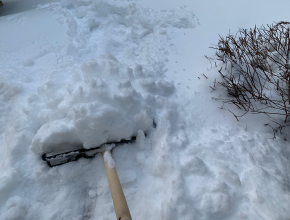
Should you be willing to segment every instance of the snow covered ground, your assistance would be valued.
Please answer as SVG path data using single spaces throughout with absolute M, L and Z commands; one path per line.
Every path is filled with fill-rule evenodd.
M 240 27 L 247 28 L 276 21 L 290 20 L 287 1 L 268 2 L 256 1 L 235 2 L 230 0 L 216 1 L 166 1 L 76 0 L 64 0 L 45 4 L 32 10 L 0 17 L 1 38 L 0 45 L 0 186 L 0 220 L 72 219 L 77 220 L 100 219 L 115 219 L 115 215 L 102 158 L 100 154 L 91 160 L 83 159 L 50 169 L 41 159 L 41 154 L 55 150 L 66 145 L 83 144 L 85 148 L 91 148 L 105 142 L 137 135 L 137 142 L 113 148 L 113 157 L 133 219 L 199 220 L 220 219 L 290 220 L 290 144 L 281 138 L 271 139 L 273 132 L 263 127 L 265 118 L 249 115 L 238 122 L 231 114 L 218 108 L 222 104 L 211 99 L 224 91 L 211 92 L 210 86 L 218 75 L 215 68 L 211 68 L 204 55 L 213 56 L 214 52 L 207 48 L 218 41 L 218 34 L 226 35 L 230 28 L 234 33 Z M 152 126 L 155 120 L 157 127 Z M 202 77 L 203 72 L 208 78 Z

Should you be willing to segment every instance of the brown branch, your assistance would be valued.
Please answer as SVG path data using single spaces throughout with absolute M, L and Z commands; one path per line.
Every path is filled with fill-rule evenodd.
M 264 114 L 268 116 L 269 120 L 279 127 L 280 133 L 285 126 L 290 126 L 289 118 L 290 106 L 290 26 L 290 22 L 283 21 L 270 25 L 262 26 L 259 28 L 255 27 L 249 30 L 245 29 L 241 29 L 234 35 L 229 34 L 226 38 L 219 35 L 219 40 L 218 45 L 210 48 L 217 50 L 215 51 L 216 59 L 205 56 L 210 62 L 212 68 L 212 61 L 217 67 L 215 60 L 221 60 L 224 64 L 218 71 L 221 77 L 220 82 L 216 77 L 213 87 L 209 87 L 214 90 L 218 84 L 227 90 L 229 97 L 215 100 L 222 100 L 222 104 L 233 104 L 239 109 L 244 109 L 245 113 L 250 112 L 254 114 Z M 284 120 L 283 125 L 271 116 L 273 115 L 284 116 Z M 238 116 L 233 112 L 229 110 L 238 121 Z M 230 68 L 226 67 L 230 64 Z

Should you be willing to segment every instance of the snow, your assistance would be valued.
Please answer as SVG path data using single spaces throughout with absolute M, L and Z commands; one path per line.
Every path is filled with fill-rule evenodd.
M 68 73 L 58 71 L 51 74 L 51 79 L 43 87 L 39 88 L 38 99 L 43 107 L 40 111 L 34 113 L 34 117 L 39 119 L 40 128 L 33 140 L 32 145 L 32 150 L 38 154 L 47 153 L 56 150 L 58 145 L 68 142 L 74 144 L 82 143 L 85 148 L 91 148 L 107 142 L 117 141 L 123 139 L 129 139 L 140 129 L 147 130 L 152 123 L 152 117 L 144 99 L 140 92 L 136 91 L 134 84 L 130 82 L 130 74 L 133 74 L 132 69 L 119 63 L 116 60 L 103 56 L 95 60 L 91 60 L 86 62 L 81 65 L 81 76 L 77 71 L 73 76 L 72 81 L 64 76 Z M 27 112 L 26 115 L 32 115 L 32 112 Z M 47 100 L 44 104 L 42 100 Z
M 104 160 L 109 168 L 115 168 L 115 162 L 113 158 L 112 157 L 111 153 L 109 151 L 105 151 L 104 156 Z
M 218 41 L 218 34 L 226 35 L 229 29 L 234 32 L 240 27 L 247 28 L 282 20 L 289 20 L 288 2 L 283 1 L 279 3 L 218 1 L 143 1 L 63 0 L 59 2 L 49 2 L 32 10 L 0 17 L 1 38 L 0 45 L 0 189 L 0 220 L 69 219 L 79 220 L 90 219 L 115 219 L 115 214 L 101 153 L 91 159 L 84 159 L 51 168 L 41 159 L 41 154 L 68 149 L 81 144 L 86 148 L 92 148 L 104 143 L 137 137 L 134 143 L 106 147 L 105 161 L 117 170 L 133 219 L 213 219 L 276 219 L 289 219 L 290 201 L 290 150 L 289 143 L 279 136 L 273 140 L 271 131 L 264 127 L 265 117 L 250 114 L 239 122 L 228 112 L 219 108 L 221 103 L 210 98 L 224 95 L 223 91 L 212 92 L 209 87 L 218 76 L 216 68 L 212 68 L 203 55 L 213 56 L 214 51 L 207 48 Z M 208 78 L 202 77 L 203 72 Z

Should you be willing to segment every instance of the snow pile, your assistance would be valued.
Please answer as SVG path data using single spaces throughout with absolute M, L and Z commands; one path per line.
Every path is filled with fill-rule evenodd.
M 55 72 L 51 74 L 51 80 L 41 87 L 38 88 L 38 94 L 34 96 L 36 101 L 31 104 L 26 111 L 28 116 L 38 120 L 41 126 L 33 140 L 32 146 L 32 150 L 39 154 L 52 151 L 65 143 L 69 143 L 72 145 L 82 143 L 85 148 L 90 148 L 95 147 L 106 142 L 117 141 L 123 139 L 129 139 L 140 129 L 146 131 L 152 123 L 152 117 L 142 94 L 135 89 L 129 78 L 135 78 L 133 70 L 125 65 L 124 66 L 114 59 L 102 55 L 98 59 L 85 62 L 81 65 L 81 71 L 75 69 L 71 77 L 64 71 Z M 42 105 L 43 107 L 36 113 L 34 105 Z

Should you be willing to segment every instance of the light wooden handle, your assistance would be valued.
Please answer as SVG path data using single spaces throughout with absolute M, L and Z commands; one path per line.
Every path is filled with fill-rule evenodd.
M 130 212 L 124 195 L 118 176 L 117 172 L 115 168 L 109 168 L 104 158 L 104 154 L 105 152 L 102 153 L 103 156 L 106 172 L 112 197 L 116 215 L 117 219 L 118 220 L 132 220 Z

